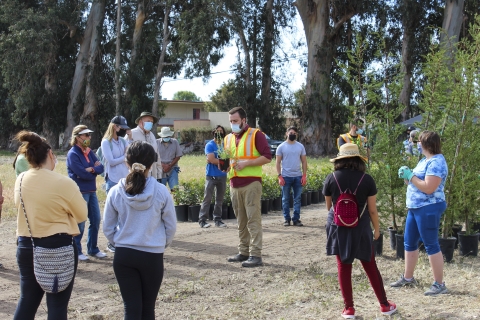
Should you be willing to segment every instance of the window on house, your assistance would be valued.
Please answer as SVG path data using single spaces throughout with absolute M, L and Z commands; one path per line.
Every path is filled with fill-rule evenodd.
M 193 119 L 200 119 L 200 109 L 193 109 Z

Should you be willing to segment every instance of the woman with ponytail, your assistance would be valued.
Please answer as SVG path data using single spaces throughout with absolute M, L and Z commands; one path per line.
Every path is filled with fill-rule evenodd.
M 34 273 L 32 238 L 36 246 L 47 248 L 58 248 L 72 244 L 72 237 L 79 234 L 78 224 L 85 221 L 87 217 L 87 206 L 79 191 L 78 187 L 71 179 L 53 171 L 58 160 L 46 140 L 33 132 L 21 131 L 16 136 L 16 140 L 22 143 L 18 153 L 23 154 L 29 163 L 30 169 L 19 175 L 16 181 L 14 199 L 18 214 L 17 219 L 17 228 L 18 244 L 16 257 L 20 273 L 20 296 L 13 320 L 33 320 L 45 293 L 36 280 Z M 74 282 L 74 278 L 65 290 L 58 293 L 46 293 L 46 303 L 48 311 L 48 319 L 62 320 L 67 319 L 68 305 Z M 75 255 L 75 272 L 77 268 L 77 255 Z M 28 217 L 28 225 L 24 215 Z M 74 252 L 78 253 L 75 245 Z M 22 204 L 22 200 L 25 208 L 25 213 Z
M 76 182 L 87 204 L 89 224 L 87 242 L 87 254 L 99 258 L 103 258 L 107 256 L 104 252 L 100 251 L 97 244 L 101 218 L 99 205 L 96 190 L 96 177 L 104 172 L 104 167 L 97 158 L 95 154 L 90 148 L 91 135 L 92 131 L 85 125 L 77 125 L 73 130 L 70 145 L 72 146 L 67 155 L 67 169 L 69 177 Z M 81 241 L 83 236 L 85 226 L 85 222 L 79 223 L 80 234 L 74 238 L 78 249 L 78 259 L 84 261 L 90 259 L 82 251 Z
M 155 303 L 163 278 L 163 252 L 172 242 L 176 229 L 176 216 L 172 198 L 168 189 L 148 174 L 157 160 L 157 154 L 149 143 L 142 141 L 135 141 L 127 148 L 126 161 L 130 172 L 126 178 L 121 179 L 108 193 L 105 205 L 103 231 L 109 242 L 116 247 L 113 263 L 113 267 L 124 303 L 125 315 L 124 320 L 141 319 L 146 320 L 155 319 Z

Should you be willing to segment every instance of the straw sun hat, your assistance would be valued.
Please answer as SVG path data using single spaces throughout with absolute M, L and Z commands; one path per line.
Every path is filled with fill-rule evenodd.
M 341 146 L 340 147 L 339 152 L 335 158 L 329 160 L 332 162 L 332 163 L 340 159 L 354 157 L 360 157 L 363 161 L 367 162 L 367 158 L 363 155 L 360 154 L 359 149 L 357 144 L 351 143 L 346 143 Z

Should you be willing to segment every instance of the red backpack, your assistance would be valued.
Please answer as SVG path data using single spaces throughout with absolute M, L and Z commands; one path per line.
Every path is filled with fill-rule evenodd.
M 365 210 L 367 203 L 365 205 L 360 215 L 358 213 L 358 203 L 356 198 L 356 194 L 358 187 L 363 179 L 365 172 L 362 176 L 353 194 L 351 192 L 348 188 L 343 191 L 342 190 L 334 173 L 333 174 L 336 182 L 340 192 L 340 196 L 338 197 L 335 205 L 334 214 L 334 222 L 337 226 L 344 227 L 350 227 L 352 228 L 358 225 L 359 218 L 361 218 Z

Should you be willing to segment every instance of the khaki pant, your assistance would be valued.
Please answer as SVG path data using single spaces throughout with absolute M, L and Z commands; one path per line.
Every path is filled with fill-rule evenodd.
M 232 204 L 238 225 L 239 239 L 238 249 L 240 254 L 247 256 L 261 257 L 262 243 L 262 237 L 261 202 L 262 186 L 259 181 L 256 181 L 244 187 L 236 188 L 230 187 Z

